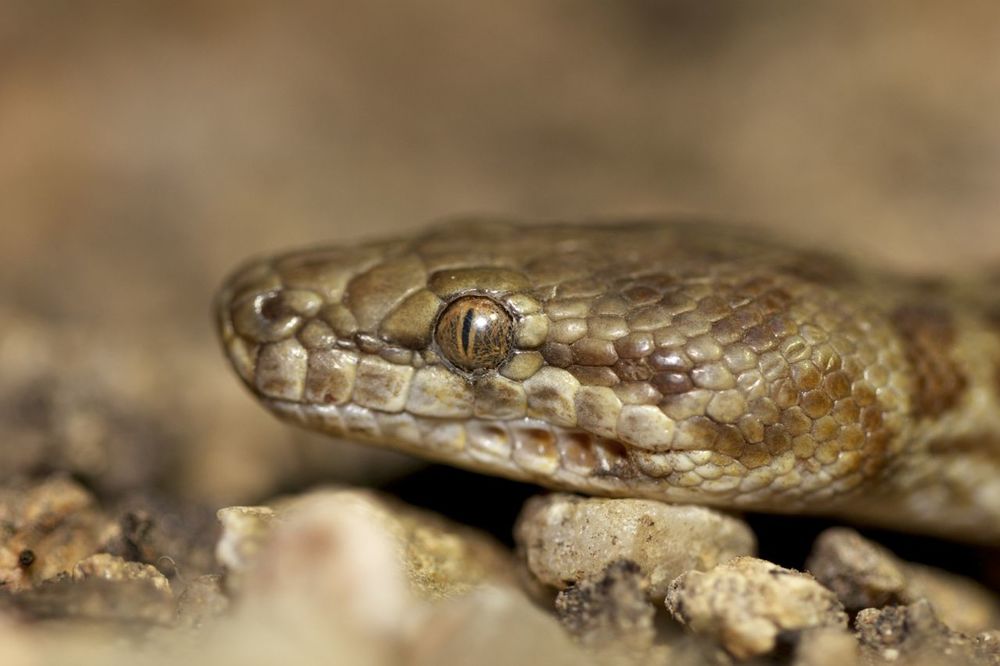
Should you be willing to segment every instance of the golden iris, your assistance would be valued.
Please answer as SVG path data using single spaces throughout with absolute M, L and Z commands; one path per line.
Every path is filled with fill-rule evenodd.
M 513 334 L 513 324 L 510 314 L 494 300 L 480 296 L 464 296 L 455 300 L 444 309 L 438 319 L 435 332 L 435 340 L 442 354 L 455 366 L 466 371 L 472 371 L 498 367 L 509 357 Z

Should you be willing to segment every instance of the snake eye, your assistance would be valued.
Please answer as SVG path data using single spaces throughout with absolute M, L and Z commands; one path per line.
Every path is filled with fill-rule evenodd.
M 439 317 L 436 325 L 435 340 L 443 355 L 455 366 L 468 371 L 497 367 L 506 360 L 509 355 L 513 333 L 512 319 L 506 310 L 491 299 L 477 296 L 468 296 L 459 298 L 446 307 Z

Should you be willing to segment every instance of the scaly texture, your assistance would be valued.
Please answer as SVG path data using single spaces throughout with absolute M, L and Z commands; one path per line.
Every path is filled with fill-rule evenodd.
M 301 251 L 249 263 L 228 280 L 217 300 L 218 322 L 226 351 L 240 377 L 271 411 L 309 428 L 390 446 L 441 461 L 577 492 L 780 512 L 823 513 L 968 539 L 1000 541 L 1000 304 L 989 290 L 927 281 L 913 283 L 821 254 L 761 240 L 752 235 L 705 224 L 651 223 L 523 226 L 496 220 L 457 221 L 405 240 Z

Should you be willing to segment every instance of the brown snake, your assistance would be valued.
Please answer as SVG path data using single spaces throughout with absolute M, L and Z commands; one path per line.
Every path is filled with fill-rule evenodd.
M 385 445 L 444 462 L 583 493 L 788 513 L 817 513 L 971 540 L 1000 542 L 1000 298 L 988 289 L 939 281 L 910 281 L 830 256 L 783 246 L 752 235 L 710 225 L 667 223 L 521 226 L 499 220 L 453 222 L 407 239 L 301 251 L 249 263 L 230 277 L 217 299 L 218 324 L 227 354 L 243 381 L 275 414 L 305 427 Z

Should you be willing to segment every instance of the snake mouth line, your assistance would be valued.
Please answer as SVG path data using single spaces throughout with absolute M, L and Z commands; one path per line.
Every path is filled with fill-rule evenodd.
M 707 449 L 645 451 L 581 430 L 554 426 L 544 421 L 526 417 L 504 420 L 419 416 L 404 412 L 389 413 L 364 407 L 352 403 L 321 405 L 264 397 L 264 404 L 280 418 L 305 427 L 349 439 L 356 439 L 443 462 L 552 486 L 567 487 L 585 482 L 596 491 L 617 495 L 632 486 L 634 481 L 656 475 L 670 482 L 672 474 L 677 480 L 677 485 L 683 487 L 681 476 L 708 465 L 720 469 L 727 465 L 740 465 L 735 459 Z M 745 469 L 724 481 L 715 478 L 716 492 L 729 492 L 736 489 Z

